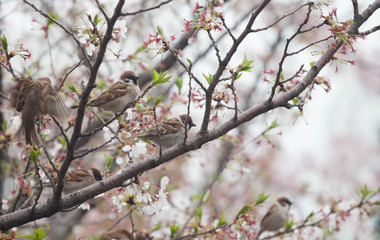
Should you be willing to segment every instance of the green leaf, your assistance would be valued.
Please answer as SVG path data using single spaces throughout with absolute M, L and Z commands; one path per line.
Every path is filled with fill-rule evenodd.
M 196 210 L 196 214 L 199 219 L 201 219 L 202 215 L 202 207 L 201 206 Z
M 293 228 L 291 227 L 295 224 L 294 223 L 293 221 L 288 222 L 290 221 L 286 221 L 285 226 L 285 231 L 289 231 L 289 230 Z
M 300 99 L 298 98 L 294 98 L 293 97 L 292 102 L 295 104 L 299 103 Z
M 153 229 L 152 232 L 155 231 L 159 230 L 163 227 L 162 226 L 161 222 L 158 222 Z
M 164 32 L 161 26 L 159 25 L 157 25 L 156 28 L 157 31 L 160 36 L 164 37 Z
M 316 63 L 316 61 L 313 61 L 309 63 L 310 67 L 313 67 Z
M 66 141 L 64 137 L 58 136 L 58 139 L 63 146 L 66 147 Z
M 6 36 L 5 37 L 4 33 L 0 39 L 2 45 L 5 52 L 6 53 L 8 53 L 8 44 Z
M 147 47 L 143 45 L 141 46 L 137 49 L 135 53 L 138 53 L 146 49 L 147 49 Z
M 207 191 L 204 196 L 203 199 L 204 202 L 208 202 L 210 194 L 210 190 L 207 190 Z
M 32 239 L 34 239 L 32 240 L 36 239 L 34 235 L 28 234 L 26 235 L 22 235 L 23 238 Z
M 107 84 L 105 79 L 103 78 L 99 80 L 96 84 L 97 84 L 97 88 L 99 89 L 103 89 L 102 90 L 107 88 Z
M 224 212 L 221 216 L 217 225 L 217 227 L 228 224 L 228 221 L 225 219 L 224 214 Z
M 52 19 L 57 20 L 58 20 L 58 16 L 54 13 L 53 12 L 49 13 L 49 15 Z M 48 26 L 52 25 L 56 23 L 50 19 L 47 19 L 47 26 L 50 27 Z
M 357 191 L 360 196 L 361 194 L 362 199 L 365 199 L 366 197 L 374 192 L 373 190 L 369 190 L 367 186 L 368 185 L 364 185 L 364 186 L 359 188 L 359 191 Z
M 306 219 L 308 220 L 309 219 L 312 217 L 313 217 L 314 213 L 314 211 L 312 211 L 307 217 Z
M 170 231 L 171 231 L 171 235 L 174 236 L 177 232 L 179 228 L 179 225 L 169 225 Z
M 198 225 L 195 225 L 194 228 L 194 233 L 198 233 L 199 231 Z
M 268 131 L 275 128 L 279 126 L 279 124 L 276 118 L 267 129 Z
M 232 81 L 236 81 L 237 80 L 242 76 L 242 73 L 236 74 L 238 73 L 234 73 L 232 77 Z
M 251 66 L 254 61 L 255 60 L 248 60 L 246 55 L 245 55 L 242 63 L 240 67 L 238 67 L 237 72 L 243 72 L 241 71 L 251 72 L 251 68 L 254 66 Z
M 210 73 L 207 77 L 204 73 L 203 75 L 204 77 L 209 84 L 210 84 L 213 79 L 214 76 L 211 74 Z
M 201 196 L 199 195 L 194 195 L 196 196 L 192 196 L 191 199 L 200 201 L 201 200 Z
M 163 73 L 161 72 L 159 73 L 155 70 L 153 70 L 153 86 L 155 86 L 159 84 L 163 84 L 164 83 L 169 82 L 169 81 L 171 77 L 172 76 L 167 77 L 166 76 L 165 78 L 166 74 L 170 71 L 168 70 Z
M 243 206 L 238 213 L 236 217 L 236 219 L 241 216 L 244 215 L 246 215 L 252 207 L 250 207 L 252 206 L 247 204 Z
M 100 236 L 94 237 L 96 236 L 92 236 L 92 240 L 100 240 Z
M 100 16 L 97 14 L 96 14 L 94 18 L 94 24 L 97 25 L 100 23 L 102 19 L 98 17 Z
M 163 101 L 163 97 L 161 96 L 159 96 L 154 102 L 154 107 L 155 107 Z
M 66 86 L 69 90 L 69 92 L 73 93 L 77 93 L 78 91 L 77 87 L 72 83 L 70 82 L 66 84 Z
M 187 58 L 186 57 L 187 62 L 191 65 L 192 65 L 192 63 L 191 59 Z
M 181 90 L 183 85 L 183 79 L 181 78 L 177 78 L 175 81 L 175 83 L 178 88 L 179 94 L 181 94 Z
M 39 148 L 38 150 L 34 150 L 33 148 L 30 148 L 30 160 L 35 164 L 37 164 L 38 160 L 38 157 L 40 152 Z
M 270 194 L 266 195 L 265 196 L 265 192 L 261 193 L 256 201 L 254 206 L 256 206 L 264 202 L 265 201 L 269 198 Z
M 147 98 L 147 102 L 150 102 L 148 103 L 153 102 L 154 102 L 155 98 L 154 100 L 154 96 L 148 96 Z
M 109 157 L 108 155 L 104 154 L 104 155 L 106 159 L 106 171 L 109 171 L 113 162 L 113 161 L 115 157 Z
M 123 115 L 120 115 L 118 118 L 118 122 L 120 125 L 123 121 Z
M 33 232 L 33 234 L 24 235 L 21 237 L 36 240 L 45 240 L 47 236 L 48 231 L 50 230 L 50 226 L 48 225 L 47 224 L 47 228 L 46 233 L 42 227 L 40 227 L 37 229 L 31 227 L 31 229 Z
M 280 74 L 280 80 L 283 81 L 284 81 L 284 74 L 283 70 Z
M 7 120 L 4 120 L 2 124 L 1 125 L 2 131 L 5 135 L 7 131 L 7 124 L 8 124 Z

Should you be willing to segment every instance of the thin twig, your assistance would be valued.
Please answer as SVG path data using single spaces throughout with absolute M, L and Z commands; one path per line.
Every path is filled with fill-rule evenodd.
M 153 110 L 154 122 L 156 130 L 158 134 L 158 138 L 159 150 L 159 160 L 160 160 L 162 156 L 162 152 L 161 137 L 161 133 L 158 126 L 156 112 L 156 106 L 154 106 Z
M 304 25 L 306 25 L 309 20 L 312 9 L 312 3 L 308 3 L 303 5 L 301 7 L 308 6 L 308 11 L 306 14 L 305 20 L 300 24 L 297 30 L 291 37 L 287 39 L 284 48 L 283 55 L 278 65 L 278 69 L 274 85 L 272 87 L 271 93 L 268 100 L 268 103 L 271 103 L 274 96 L 276 92 L 277 87 L 281 84 L 281 75 L 283 71 L 283 65 L 285 61 L 285 59 L 289 56 L 287 52 L 291 41 L 298 35 L 299 35 L 301 30 Z M 294 12 L 298 10 L 301 8 L 297 8 Z
M 39 171 L 38 163 L 34 163 L 35 169 L 35 173 L 38 179 L 39 185 L 41 188 L 37 193 L 37 195 L 34 201 L 34 203 L 31 209 L 31 214 L 34 214 L 36 206 L 37 206 L 38 202 L 42 192 L 42 182 L 41 177 Z M 39 162 L 39 159 L 36 160 Z
M 9 66 L 7 66 L 1 61 L 0 60 L 0 65 L 4 67 L 9 73 L 11 73 L 12 76 L 19 81 L 20 81 L 20 80 L 19 76 L 16 75 L 12 67 L 11 68 L 11 64 L 9 62 Z
M 54 171 L 58 173 L 58 170 L 53 162 L 46 146 L 46 143 L 43 137 L 42 138 L 42 133 L 40 133 L 41 138 L 43 143 L 42 146 L 44 150 L 44 152 L 51 166 L 53 167 Z M 49 176 L 49 180 L 52 182 L 50 178 Z M 47 175 L 47 172 L 44 173 Z
M 60 130 L 62 135 L 63 135 L 67 145 L 71 142 L 70 141 L 68 137 L 65 132 L 64 128 L 63 127 L 55 117 L 54 115 L 50 115 L 50 116 L 58 127 L 59 127 Z
M 112 136 L 108 141 L 107 141 L 100 145 L 96 147 L 94 147 L 80 154 L 74 155 L 73 154 L 73 159 L 75 159 L 83 157 L 90 153 L 98 150 L 102 148 L 106 145 L 110 143 L 115 139 L 117 138 L 117 135 Z
M 359 35 L 368 35 L 373 33 L 379 30 L 380 30 L 380 25 L 376 26 L 372 28 L 369 30 L 362 32 L 359 33 Z
M 109 231 L 110 231 L 114 229 L 121 221 L 127 217 L 132 214 L 132 213 L 136 208 L 137 207 L 132 207 L 130 210 L 116 221 L 114 223 L 111 227 L 106 230 Z
M 160 8 L 160 7 L 173 1 L 174 0 L 166 0 L 168 1 L 164 1 L 157 5 L 149 8 L 143 9 L 133 12 L 127 13 L 129 12 L 125 13 L 122 13 L 121 16 L 126 16 L 135 15 L 145 12 Z
M 16 212 L 15 211 L 17 207 L 18 203 L 19 202 L 22 195 L 23 189 L 20 188 L 18 192 L 18 194 L 15 201 L 13 205 L 12 212 Z M 25 179 L 25 175 L 29 172 L 28 171 L 30 165 L 30 161 L 27 161 L 27 162 L 24 173 L 23 172 L 23 176 Z
M 231 84 L 230 87 L 231 85 L 231 89 L 234 99 L 234 111 L 235 111 L 234 115 L 234 119 L 236 122 L 238 114 L 237 96 L 235 91 L 234 82 L 233 80 Z
M 100 42 L 102 38 L 99 32 L 95 23 L 94 23 L 92 18 L 91 15 L 88 15 L 88 19 L 91 24 L 93 28 L 93 31 L 96 35 L 99 40 Z
M 214 47 L 218 61 L 219 65 L 220 64 L 222 60 L 221 61 L 220 51 L 212 35 L 210 30 L 207 30 L 207 32 L 208 36 L 211 41 L 213 47 Z
M 184 68 L 186 72 L 189 72 L 189 68 L 186 65 L 180 58 L 176 50 L 170 47 L 168 49 L 176 58 L 178 63 Z M 202 89 L 203 91 L 207 91 L 207 89 L 197 77 L 192 73 L 191 72 L 191 76 L 197 83 Z M 168 46 L 170 46 L 164 41 L 162 42 Z
M 63 79 L 60 84 L 60 86 L 55 90 L 58 91 L 63 87 L 63 86 L 68 76 L 78 67 L 79 67 L 82 62 L 84 58 L 85 57 L 82 57 L 79 62 L 72 67 L 71 68 L 65 75 Z M 61 76 L 60 80 L 62 78 Z
M 192 64 L 190 63 L 188 75 L 189 79 L 189 84 L 188 99 L 187 110 L 187 114 L 185 124 L 185 134 L 184 140 L 183 142 L 185 147 L 186 140 L 188 135 L 188 121 L 190 113 L 191 98 L 192 88 L 191 79 L 192 81 Z
M 109 22 L 110 19 L 109 18 L 104 9 L 99 2 L 99 0 L 95 0 L 95 1 L 97 5 L 99 10 L 101 11 L 107 22 Z
M 214 100 L 218 102 L 217 103 L 215 106 L 217 108 L 225 108 L 230 110 L 234 110 L 235 112 L 236 108 L 238 112 L 240 113 L 243 111 L 241 110 L 240 109 L 235 107 L 234 105 L 234 107 L 226 105 L 226 104 L 221 103 L 221 101 L 216 100 Z
M 206 97 L 204 105 L 204 111 L 203 118 L 200 131 L 200 135 L 205 136 L 209 135 L 208 129 L 212 108 L 212 95 L 215 89 L 219 82 L 219 80 L 226 68 L 231 59 L 235 54 L 237 50 L 240 45 L 250 32 L 251 29 L 257 18 L 264 9 L 270 2 L 270 0 L 263 0 L 259 5 L 254 12 L 252 12 L 250 17 L 244 29 L 233 44 L 231 46 L 225 55 L 221 63 L 216 70 L 212 80 L 209 85 L 206 91 Z
M 118 129 L 118 133 L 116 133 L 115 133 L 111 127 L 107 125 L 106 127 L 112 132 L 121 145 L 124 145 L 120 138 L 119 139 L 118 134 L 120 131 Z M 105 124 L 104 120 L 95 112 L 92 108 L 88 107 L 93 114 L 103 123 L 101 124 Z
M 11 100 L 7 97 L 1 92 L 0 93 L 0 97 L 1 97 L 7 100 L 8 101 L 9 101 Z
M 233 35 L 231 30 L 227 25 L 223 16 L 220 16 L 220 18 L 224 27 L 227 31 L 230 37 L 232 38 L 233 42 L 234 42 L 236 41 L 236 37 Z
M 297 54 L 307 49 L 307 48 L 311 48 L 310 47 L 322 42 L 326 41 L 331 38 L 333 38 L 333 36 L 331 35 L 325 38 L 312 43 L 300 49 L 300 50 L 289 53 L 286 54 L 289 56 L 295 55 Z
M 302 64 L 295 74 L 289 78 L 283 81 L 281 81 L 281 85 L 282 84 L 292 81 L 295 77 L 299 76 L 299 75 L 303 70 L 304 64 Z
M 252 29 L 251 32 L 258 32 L 267 30 L 272 27 L 274 26 L 282 20 L 294 14 L 301 9 L 306 6 L 309 6 L 309 8 L 311 4 L 310 2 L 305 4 L 304 4 L 299 7 L 293 11 L 289 13 L 284 15 L 271 24 L 265 27 L 256 29 Z
M 136 105 L 136 104 L 139 99 L 138 97 L 138 99 L 133 102 L 132 102 L 125 107 L 120 113 L 115 114 L 115 116 L 108 120 L 103 124 L 100 126 L 96 128 L 95 128 L 89 132 L 80 134 L 80 137 L 85 137 L 90 136 L 103 129 L 103 127 L 105 127 L 107 126 L 115 120 L 119 118 L 127 109 L 132 107 Z

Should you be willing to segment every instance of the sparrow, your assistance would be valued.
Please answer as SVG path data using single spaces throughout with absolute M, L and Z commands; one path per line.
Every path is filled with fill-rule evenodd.
M 161 123 L 156 126 L 155 125 L 148 129 L 146 133 L 136 137 L 152 141 L 157 145 L 161 145 L 162 148 L 168 148 L 184 140 L 185 136 L 185 128 L 191 129 L 191 127 L 196 126 L 193 122 L 191 117 L 186 115 L 187 114 L 182 114 L 175 118 L 172 118 Z
M 91 185 L 97 182 L 102 180 L 102 177 L 100 171 L 96 168 L 90 168 L 86 169 L 78 169 L 72 170 L 67 172 L 65 176 L 64 185 L 62 192 L 66 195 Z M 43 187 L 47 187 L 52 188 L 53 186 L 52 182 L 48 182 L 42 184 Z M 56 184 L 57 180 L 57 176 L 53 176 L 55 177 L 52 177 L 53 183 Z
M 126 106 L 134 101 L 139 97 L 140 91 L 139 85 L 137 83 L 138 78 L 133 71 L 124 71 L 120 76 L 119 80 L 104 92 L 97 98 L 86 105 L 101 108 L 104 110 L 114 112 L 115 114 L 121 112 Z
M 278 198 L 276 203 L 272 205 L 268 211 L 264 216 L 261 222 L 261 227 L 259 231 L 256 239 L 258 239 L 261 234 L 265 231 L 276 231 L 280 229 L 285 226 L 286 221 L 288 220 L 290 207 L 291 207 L 292 203 L 291 201 L 284 197 L 280 197 L 282 198 Z
M 63 118 L 67 116 L 67 109 L 63 101 L 56 91 L 54 90 L 48 77 L 44 77 L 34 81 L 28 78 L 18 82 L 11 92 L 10 99 L 10 105 L 15 108 L 19 112 L 21 112 L 22 122 L 20 129 L 16 132 L 16 137 L 21 138 L 24 134 L 26 143 L 34 147 L 38 147 L 41 143 L 35 125 L 36 117 L 45 114 L 53 115 L 56 117 Z

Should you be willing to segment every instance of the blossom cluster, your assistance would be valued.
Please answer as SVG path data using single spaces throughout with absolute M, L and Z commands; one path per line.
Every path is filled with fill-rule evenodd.
M 92 23 L 87 22 L 75 28 L 74 28 L 77 32 L 78 37 L 80 42 L 86 50 L 86 53 L 91 57 L 95 51 L 96 46 L 100 45 L 100 42 L 104 36 L 105 32 L 105 27 L 106 23 L 102 20 L 95 16 L 94 20 L 92 20 L 91 16 L 88 16 L 90 22 Z M 112 41 L 119 43 L 121 39 L 126 37 L 127 29 L 125 20 L 117 20 L 113 28 L 112 35 Z
M 185 20 L 185 31 L 190 31 L 193 29 L 197 29 L 197 30 L 201 29 L 209 31 L 212 30 L 218 31 L 222 31 L 222 26 L 223 26 L 222 22 L 218 21 L 219 17 L 223 17 L 222 13 L 217 11 L 217 7 L 223 6 L 221 5 L 223 4 L 219 1 L 210 1 L 207 5 L 203 6 L 198 3 L 196 3 L 193 9 L 193 13 L 197 15 L 199 17 L 193 20 Z
M 346 50 L 350 49 L 352 53 L 353 53 L 357 52 L 353 45 L 353 43 L 357 41 L 358 37 L 363 39 L 366 37 L 365 36 L 349 34 L 349 26 L 353 24 L 353 20 L 348 20 L 341 22 L 338 20 L 337 13 L 337 9 L 335 8 L 326 16 L 322 14 L 321 13 L 320 18 L 325 19 L 325 23 L 330 26 L 329 31 L 334 35 L 335 39 L 339 39 L 344 41 L 344 43 L 341 49 L 340 48 L 340 53 L 345 54 L 349 52 Z M 335 48 L 336 46 L 337 48 L 336 42 L 335 40 L 331 42 L 331 46 Z
M 166 176 L 161 178 L 159 187 L 160 188 L 157 194 L 151 193 L 151 183 L 147 181 L 139 185 L 139 188 L 134 185 L 129 186 L 125 188 L 125 191 L 123 191 L 118 195 L 111 197 L 113 204 L 117 207 L 117 212 L 121 212 L 124 207 L 126 207 L 128 202 L 133 202 L 133 204 L 136 204 L 143 213 L 150 216 L 158 214 L 162 209 L 166 208 L 169 204 L 167 200 L 167 192 L 165 192 L 166 185 L 167 185 L 170 179 Z M 130 200 L 133 199 L 133 201 Z
M 9 66 L 10 66 L 10 59 L 16 56 L 20 56 L 24 61 L 30 60 L 31 56 L 31 51 L 23 44 L 22 43 L 17 45 L 13 50 L 9 50 L 9 48 L 7 40 L 5 36 L 4 35 L 1 37 L 0 52 L 0 62 L 4 63 L 4 65 Z

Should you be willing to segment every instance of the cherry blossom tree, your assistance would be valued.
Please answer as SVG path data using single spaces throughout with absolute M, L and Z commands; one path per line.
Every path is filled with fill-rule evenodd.
M 281 159 L 281 142 L 284 134 L 282 124 L 290 120 L 298 124 L 303 121 L 305 109 L 316 100 L 312 97 L 321 92 L 327 93 L 316 98 L 322 98 L 334 90 L 334 76 L 328 69 L 338 72 L 342 69 L 364 69 L 365 60 L 354 56 L 372 45 L 357 48 L 377 36 L 380 25 L 370 20 L 379 12 L 380 0 L 364 4 L 357 1 L 319 2 L 228 1 L 208 0 L 202 1 L 73 1 L 57 2 L 23 0 L 2 3 L 0 60 L 1 92 L 1 204 L 0 227 L 6 240 L 22 236 L 33 239 L 106 239 L 106 233 L 122 234 L 126 239 L 256 239 L 267 201 L 274 202 L 273 196 L 289 195 L 306 203 L 321 201 L 318 207 L 306 213 L 296 206 L 284 228 L 277 232 L 262 234 L 259 239 L 271 239 L 276 237 L 318 239 L 340 237 L 341 228 L 348 228 L 346 235 L 372 237 L 375 233 L 370 224 L 377 209 L 380 190 L 373 178 L 358 186 L 349 186 L 357 195 L 336 197 L 334 193 L 317 192 L 312 201 L 305 196 L 306 189 L 301 178 L 313 177 L 307 169 L 318 171 L 310 162 L 302 162 L 297 172 L 291 171 L 292 159 Z M 17 82 L 27 78 L 36 79 L 47 76 L 68 107 L 72 106 L 69 117 L 63 121 L 49 115 L 40 116 L 36 121 L 43 144 L 34 148 L 14 136 L 22 120 L 16 110 L 9 107 L 10 92 Z M 133 70 L 139 77 L 140 97 L 117 114 L 85 105 L 106 90 L 125 70 Z M 158 123 L 181 114 L 191 116 L 197 127 L 186 129 L 184 140 L 167 149 L 136 138 L 151 128 L 158 128 Z M 65 176 L 70 169 L 97 167 L 103 174 L 103 180 L 68 195 L 62 194 Z M 42 188 L 42 181 L 51 181 L 54 175 L 57 180 L 51 193 Z M 336 170 L 343 165 L 338 160 L 347 149 L 336 152 L 336 161 L 330 163 Z M 378 150 L 363 150 L 368 159 L 378 159 Z M 367 73 L 374 70 L 376 65 L 367 65 Z M 378 180 L 380 170 L 373 167 Z

